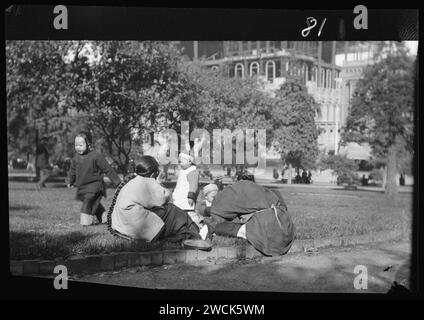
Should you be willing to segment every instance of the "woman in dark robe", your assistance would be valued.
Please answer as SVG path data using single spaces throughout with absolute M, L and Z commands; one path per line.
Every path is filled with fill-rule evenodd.
M 218 193 L 212 203 L 209 212 L 215 227 L 215 234 L 225 236 L 245 238 L 259 251 L 265 255 L 273 256 L 276 255 L 282 255 L 288 252 L 295 238 L 295 229 L 285 203 L 280 193 L 276 190 L 267 189 L 257 184 L 252 180 L 252 176 L 243 174 L 238 177 L 238 181 Z

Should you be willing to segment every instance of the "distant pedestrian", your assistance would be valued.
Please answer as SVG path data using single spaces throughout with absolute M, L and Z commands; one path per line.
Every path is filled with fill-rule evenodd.
M 231 176 L 231 172 L 232 170 L 231 166 L 227 166 L 226 171 L 227 169 L 227 176 Z
M 368 180 L 365 175 L 364 173 L 361 180 L 362 186 L 367 186 L 368 184 Z
M 76 199 L 83 202 L 80 212 L 80 225 L 87 226 L 96 224 L 95 217 L 101 223 L 107 223 L 107 215 L 101 201 L 102 196 L 106 197 L 106 187 L 103 178 L 103 173 L 108 176 L 113 184 L 117 187 L 121 181 L 119 177 L 103 156 L 92 149 L 92 144 L 91 135 L 85 132 L 80 132 L 75 139 L 75 145 L 76 155 L 72 160 L 68 178 L 68 187 L 77 187 Z
M 404 186 L 405 184 L 405 178 L 403 174 L 400 174 L 399 182 L 400 186 Z
M 301 179 L 302 183 L 306 184 L 307 182 L 307 178 L 308 180 L 307 174 L 305 170 L 303 170 Z
M 51 170 L 49 164 L 49 153 L 47 147 L 48 140 L 47 137 L 43 137 L 40 141 L 37 147 L 36 152 L 36 156 L 35 165 L 37 173 L 38 174 L 40 178 L 37 184 L 37 189 L 39 190 L 44 187 L 46 187 L 45 183 L 51 174 Z
M 301 177 L 299 173 L 299 171 L 297 171 L 295 178 L 295 183 L 297 184 L 301 183 L 302 178 Z
M 274 168 L 273 171 L 273 178 L 277 180 L 279 178 L 279 174 L 277 168 Z

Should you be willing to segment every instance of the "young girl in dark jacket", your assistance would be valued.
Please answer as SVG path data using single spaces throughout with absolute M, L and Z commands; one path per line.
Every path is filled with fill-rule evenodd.
M 121 181 L 119 177 L 101 154 L 93 150 L 91 137 L 88 133 L 82 132 L 75 137 L 75 147 L 76 155 L 72 160 L 68 178 L 69 178 L 68 187 L 77 187 L 76 199 L 83 202 L 80 212 L 80 224 L 86 226 L 96 224 L 96 218 L 99 223 L 107 223 L 107 217 L 105 209 L 101 203 L 101 198 L 106 196 L 106 189 L 102 174 L 106 174 L 111 180 L 115 187 L 119 185 Z

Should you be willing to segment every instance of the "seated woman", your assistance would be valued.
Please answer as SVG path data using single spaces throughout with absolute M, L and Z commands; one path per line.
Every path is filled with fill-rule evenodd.
M 212 218 L 215 222 L 215 228 L 214 232 L 218 235 L 245 238 L 259 251 L 265 255 L 282 255 L 288 252 L 293 242 L 295 229 L 292 221 L 288 213 L 286 205 L 280 193 L 275 190 L 270 190 L 256 184 L 253 180 L 252 176 L 243 173 L 238 177 L 238 181 L 217 193 L 210 208 L 210 213 Z
M 171 196 L 171 192 L 162 186 L 157 180 L 159 173 L 159 164 L 152 156 L 144 156 L 136 167 L 134 174 L 126 178 L 118 187 L 114 195 L 111 206 L 108 213 L 108 221 L 109 231 L 113 234 L 128 239 L 139 239 L 147 241 L 152 241 L 165 239 L 174 242 L 178 242 L 182 240 L 191 239 L 199 240 L 206 238 L 207 228 L 201 234 L 198 226 L 191 220 L 187 213 L 169 202 Z M 201 247 L 207 247 L 206 243 L 201 243 Z

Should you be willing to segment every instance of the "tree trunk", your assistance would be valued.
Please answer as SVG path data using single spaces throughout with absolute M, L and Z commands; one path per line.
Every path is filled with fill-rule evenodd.
M 397 173 L 397 156 L 396 147 L 394 143 L 390 148 L 389 151 L 387 164 L 385 194 L 390 198 L 394 198 L 397 193 L 396 175 Z
M 39 146 L 39 133 L 37 128 L 35 128 L 35 155 L 34 160 L 35 158 L 34 165 L 36 169 L 36 179 L 38 180 L 40 176 L 40 171 L 37 165 L 38 159 L 38 154 L 37 154 Z
M 288 178 L 287 183 L 290 184 L 292 183 L 292 165 L 293 164 L 289 163 L 288 168 Z
M 382 182 L 382 186 L 385 190 L 387 183 L 387 166 L 385 166 L 380 169 L 381 170 Z

